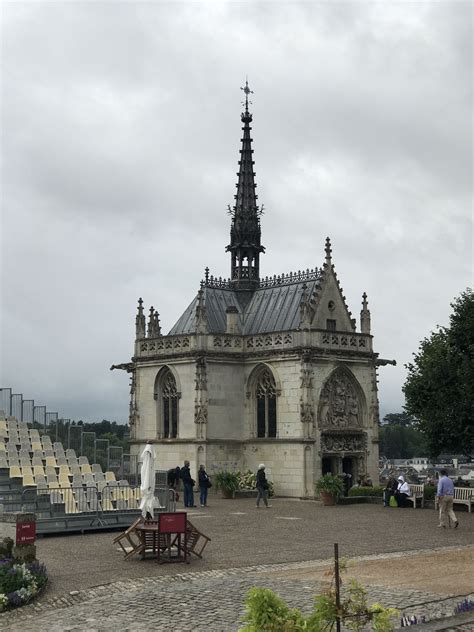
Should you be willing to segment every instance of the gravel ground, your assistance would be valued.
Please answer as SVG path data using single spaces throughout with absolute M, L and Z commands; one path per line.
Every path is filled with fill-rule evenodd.
M 209 508 L 189 513 L 190 520 L 213 540 L 206 547 L 204 560 L 193 559 L 191 564 L 156 565 L 155 560 L 123 559 L 123 555 L 112 542 L 115 532 L 40 538 L 37 557 L 47 565 L 51 582 L 40 600 L 15 612 L 0 615 L 0 629 L 36 632 L 78 630 L 100 631 L 149 629 L 170 631 L 203 630 L 213 632 L 238 630 L 245 592 L 252 584 L 274 588 L 292 605 L 308 610 L 321 582 L 317 569 L 333 556 L 333 543 L 338 541 L 341 556 L 359 559 L 360 577 L 368 587 L 370 599 L 403 607 L 407 613 L 424 614 L 431 618 L 449 616 L 460 597 L 472 591 L 471 573 L 474 542 L 474 514 L 459 512 L 460 529 L 437 529 L 437 516 L 433 510 L 388 509 L 375 505 L 357 505 L 324 507 L 315 502 L 274 499 L 270 509 L 256 509 L 252 499 L 221 500 L 211 495 Z M 439 592 L 441 586 L 419 581 L 420 570 L 426 578 L 439 576 L 449 560 L 451 577 L 458 565 L 460 579 L 452 588 Z M 386 580 L 392 570 L 399 577 L 398 584 Z M 400 559 L 408 560 L 405 571 Z M 469 622 L 462 629 L 469 629 Z

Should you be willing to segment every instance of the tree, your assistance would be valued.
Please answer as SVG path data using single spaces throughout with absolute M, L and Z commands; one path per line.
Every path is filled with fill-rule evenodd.
M 413 426 L 416 421 L 414 417 L 404 412 L 400 413 L 390 413 L 385 415 L 383 419 L 383 423 L 390 425 L 397 425 L 406 427 Z
M 403 390 L 406 400 L 405 411 L 416 418 L 418 428 L 425 434 L 431 456 L 436 456 L 443 452 L 449 452 L 470 455 L 474 448 L 474 293 L 469 287 L 451 305 L 453 312 L 450 317 L 450 327 L 440 327 L 427 338 L 422 341 L 412 363 L 407 364 L 408 374 Z
M 413 427 L 396 423 L 391 423 L 380 426 L 379 437 L 380 442 L 379 446 L 380 454 L 390 459 L 403 459 L 427 456 L 428 452 L 425 436 L 417 429 Z M 397 417 L 397 413 L 392 416 Z

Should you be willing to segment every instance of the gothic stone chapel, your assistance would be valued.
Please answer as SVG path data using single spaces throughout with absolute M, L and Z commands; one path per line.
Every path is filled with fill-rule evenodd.
M 206 274 L 195 297 L 166 336 L 161 332 L 158 314 L 151 306 L 147 323 L 141 298 L 138 303 L 135 350 L 131 363 L 116 366 L 131 372 L 131 454 L 139 454 L 148 438 L 154 442 L 160 471 L 190 461 L 192 473 L 203 463 L 210 473 L 224 469 L 256 470 L 260 462 L 266 464 L 268 478 L 274 481 L 276 494 L 297 497 L 313 497 L 315 481 L 325 472 L 352 474 L 353 479 L 367 475 L 378 481 L 378 424 L 377 365 L 387 363 L 373 351 L 369 312 L 364 292 L 359 333 L 347 305 L 333 265 L 330 239 L 326 238 L 324 263 L 321 268 L 266 278 L 260 277 L 260 255 L 265 252 L 261 242 L 260 209 L 257 202 L 248 96 L 250 91 L 246 83 L 237 191 L 231 214 L 230 242 L 226 249 L 230 253 L 231 275 L 228 281 Z

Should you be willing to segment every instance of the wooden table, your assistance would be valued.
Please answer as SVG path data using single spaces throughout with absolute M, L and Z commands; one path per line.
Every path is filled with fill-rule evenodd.
M 156 558 L 159 563 L 182 562 L 189 563 L 187 553 L 186 512 L 175 512 L 173 513 L 164 513 L 158 514 L 157 520 L 143 522 L 135 527 L 135 531 L 141 542 L 141 553 L 142 559 L 145 559 L 146 551 L 151 549 Z

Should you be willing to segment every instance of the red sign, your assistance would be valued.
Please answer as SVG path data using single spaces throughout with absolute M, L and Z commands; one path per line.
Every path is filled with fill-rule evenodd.
M 16 523 L 16 545 L 31 544 L 35 542 L 36 530 L 36 522 L 25 522 L 23 523 Z
M 165 513 L 159 514 L 159 529 L 160 533 L 171 533 L 176 534 L 181 533 L 185 533 L 186 527 L 186 512 L 179 512 L 177 513 Z

